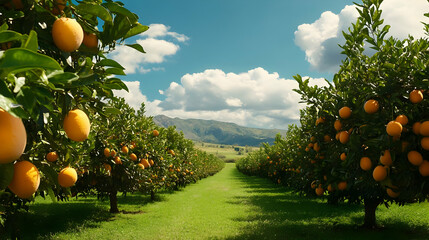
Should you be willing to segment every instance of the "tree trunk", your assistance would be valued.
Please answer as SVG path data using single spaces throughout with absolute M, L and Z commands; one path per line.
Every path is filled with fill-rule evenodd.
M 364 202 L 365 214 L 364 219 L 364 223 L 362 227 L 365 228 L 369 229 L 373 229 L 377 228 L 376 221 L 376 210 L 380 202 L 379 200 L 369 199 L 365 199 Z
M 117 190 L 112 190 L 109 195 L 110 203 L 110 213 L 119 213 L 117 197 Z
M 151 201 L 155 201 L 155 193 L 152 189 L 151 192 Z

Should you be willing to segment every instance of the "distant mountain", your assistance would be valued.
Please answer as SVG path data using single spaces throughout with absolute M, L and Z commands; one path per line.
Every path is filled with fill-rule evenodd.
M 264 142 L 273 143 L 277 133 L 285 134 L 286 130 L 270 129 L 263 129 L 251 128 L 240 126 L 234 123 L 230 123 L 211 120 L 189 119 L 172 118 L 162 115 L 154 116 L 154 122 L 158 125 L 162 127 L 176 126 L 176 129 L 183 132 L 186 138 L 197 141 L 220 144 L 247 146 L 258 146 Z

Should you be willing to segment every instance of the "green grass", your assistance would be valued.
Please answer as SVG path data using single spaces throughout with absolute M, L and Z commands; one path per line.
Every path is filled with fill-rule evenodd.
M 237 146 L 221 144 L 207 143 L 199 142 L 195 142 L 195 147 L 201 150 L 214 155 L 222 159 L 227 162 L 234 162 L 239 159 L 247 156 L 249 152 L 255 151 L 259 149 L 258 147 L 244 146 Z M 234 149 L 237 148 L 241 149 L 241 154 L 238 154 L 240 153 Z
M 233 164 L 227 164 L 224 170 L 214 176 L 200 181 L 178 192 L 161 194 L 159 202 L 149 203 L 149 197 L 137 194 L 119 198 L 121 209 L 129 212 L 115 215 L 108 214 L 108 202 L 101 202 L 90 199 L 53 204 L 39 200 L 30 206 L 30 213 L 23 216 L 21 224 L 25 239 L 171 239 L 366 239 L 427 239 L 429 235 L 429 203 L 414 204 L 403 207 L 392 206 L 389 210 L 380 206 L 377 212 L 378 223 L 384 225 L 384 229 L 375 231 L 363 230 L 358 227 L 363 221 L 363 208 L 359 205 L 350 205 L 332 206 L 319 199 L 310 199 L 298 196 L 289 192 L 282 187 L 260 178 L 246 176 L 238 172 Z

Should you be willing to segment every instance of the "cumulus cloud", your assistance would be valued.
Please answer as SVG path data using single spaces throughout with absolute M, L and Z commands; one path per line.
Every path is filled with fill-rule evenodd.
M 172 82 L 168 88 L 159 92 L 166 96 L 164 100 L 148 101 L 146 97 L 137 91 L 139 87 L 139 82 L 127 82 L 130 92 L 121 91 L 118 95 L 125 97 L 127 101 L 132 101 L 132 106 L 139 108 L 141 102 L 145 102 L 148 115 L 164 114 L 171 117 L 188 118 L 196 118 L 232 122 L 246 126 L 266 128 L 275 128 L 286 129 L 288 124 L 299 122 L 299 110 L 303 105 L 299 104 L 300 96 L 292 90 L 299 87 L 295 80 L 281 78 L 277 72 L 271 73 L 262 68 L 256 68 L 242 73 L 226 73 L 219 69 L 209 69 L 199 73 L 187 74 L 181 78 L 180 83 Z M 311 79 L 311 85 L 327 86 L 324 79 Z
M 125 46 L 118 46 L 110 55 L 110 57 L 119 62 L 124 67 L 127 74 L 142 73 L 146 73 L 152 71 L 156 71 L 163 70 L 163 68 L 157 67 L 147 67 L 151 64 L 159 64 L 165 62 L 167 57 L 175 55 L 180 48 L 178 42 L 182 43 L 187 41 L 190 39 L 185 35 L 170 31 L 170 27 L 162 24 L 149 24 L 149 30 L 139 35 L 135 42 L 143 46 L 146 53 L 143 54 L 132 48 Z
M 295 32 L 295 44 L 299 46 L 305 52 L 307 60 L 314 69 L 324 72 L 335 72 L 338 68 L 344 56 L 340 54 L 341 49 L 338 45 L 344 44 L 345 41 L 342 35 L 343 31 L 348 32 L 348 27 L 357 20 L 358 14 L 355 6 L 345 6 L 338 15 L 328 11 L 322 13 L 319 19 L 310 24 L 301 24 Z M 429 6 L 426 0 L 410 0 L 406 1 L 400 0 L 385 0 L 381 6 L 383 13 L 382 18 L 385 18 L 385 24 L 391 25 L 390 35 L 402 39 L 406 38 L 409 35 L 419 38 L 424 36 L 423 26 L 421 22 L 427 21 L 423 14 L 429 11 Z

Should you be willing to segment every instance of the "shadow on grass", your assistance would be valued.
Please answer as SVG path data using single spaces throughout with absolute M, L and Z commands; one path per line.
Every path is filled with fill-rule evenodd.
M 319 199 L 312 199 L 299 196 L 278 185 L 274 184 L 268 180 L 257 177 L 250 177 L 235 171 L 232 177 L 233 179 L 242 183 L 250 194 L 250 197 L 236 197 L 228 202 L 232 204 L 249 204 L 255 207 L 256 213 L 243 218 L 234 219 L 235 221 L 246 222 L 246 226 L 239 235 L 227 239 L 346 239 L 428 239 L 429 230 L 429 226 L 421 225 L 411 227 L 407 222 L 400 218 L 391 218 L 388 223 L 382 223 L 386 226 L 381 230 L 366 230 L 358 228 L 363 222 L 363 205 L 357 205 L 342 204 L 338 205 L 330 205 Z

